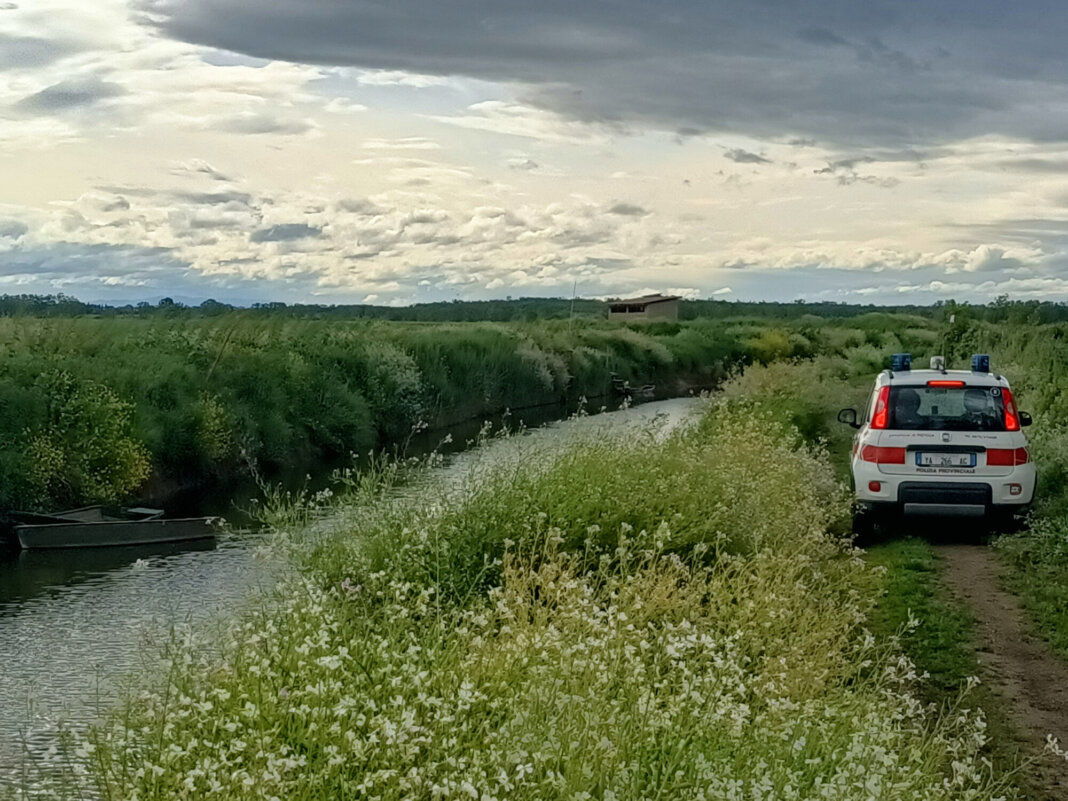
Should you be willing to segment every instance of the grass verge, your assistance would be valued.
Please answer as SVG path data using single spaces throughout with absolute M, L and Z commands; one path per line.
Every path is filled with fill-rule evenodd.
M 1060 423 L 1058 415 L 1044 414 L 1029 434 L 1032 456 L 1039 469 L 1035 508 L 1024 531 L 998 538 L 993 545 L 1006 566 L 1005 577 L 1007 585 L 1018 596 L 1040 632 L 1050 643 L 1055 652 L 1068 660 L 1068 427 Z
M 871 566 L 884 568 L 880 597 L 869 616 L 869 628 L 881 639 L 896 640 L 905 654 L 927 678 L 918 687 L 918 694 L 929 703 L 946 709 L 954 703 L 971 678 L 981 674 L 975 646 L 975 621 L 968 610 L 953 600 L 939 581 L 939 559 L 929 542 L 919 538 L 905 537 L 869 546 L 865 558 Z M 1024 798 L 1036 797 L 1025 775 L 1016 771 L 1025 757 L 1021 740 L 1008 716 L 1004 699 L 987 684 L 979 684 L 968 690 L 969 703 L 983 710 L 990 735 L 986 753 L 1000 775 L 1014 773 Z
M 1068 660 L 1068 516 L 1048 517 L 1035 516 L 1031 521 L 1028 529 L 1018 534 L 1002 537 L 995 542 L 995 546 L 1007 568 L 1005 578 L 1008 588 L 1018 596 L 1040 632 L 1057 654 Z

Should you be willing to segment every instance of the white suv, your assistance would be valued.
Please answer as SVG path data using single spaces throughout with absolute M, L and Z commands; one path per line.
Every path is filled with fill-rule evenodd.
M 1026 510 L 1033 497 L 1036 475 L 1022 428 L 1031 424 L 1030 415 L 1017 409 L 1009 383 L 1004 377 L 990 373 L 988 355 L 974 355 L 971 371 L 945 369 L 942 357 L 932 357 L 932 370 L 911 370 L 911 354 L 894 354 L 891 368 L 878 375 L 863 421 L 854 409 L 843 409 L 838 416 L 839 421 L 858 429 L 853 442 L 851 464 L 856 496 L 866 525 L 881 511 L 909 515 L 1010 517 Z

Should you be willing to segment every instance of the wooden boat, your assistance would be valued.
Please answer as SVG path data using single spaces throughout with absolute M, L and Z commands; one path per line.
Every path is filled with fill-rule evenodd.
M 22 549 L 73 548 L 136 545 L 204 539 L 215 537 L 215 527 L 211 518 L 164 519 L 162 510 L 145 508 L 125 509 L 117 515 L 107 514 L 102 506 L 91 506 L 50 514 L 14 512 L 16 520 L 15 532 Z

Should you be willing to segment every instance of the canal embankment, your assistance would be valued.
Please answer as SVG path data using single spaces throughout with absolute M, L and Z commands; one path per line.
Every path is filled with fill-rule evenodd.
M 863 625 L 882 583 L 848 545 L 849 499 L 825 453 L 748 400 L 711 404 L 693 425 L 667 432 L 656 424 L 612 432 L 596 429 L 551 444 L 523 437 L 509 459 L 477 465 L 461 480 L 429 485 L 406 497 L 375 493 L 390 484 L 388 472 L 358 484 L 363 500 L 338 507 L 327 525 L 288 528 L 282 516 L 274 545 L 296 569 L 277 586 L 276 605 L 245 608 L 206 643 L 180 643 L 168 653 L 171 670 L 157 674 L 71 750 L 88 772 L 70 780 L 103 797 L 324 798 L 360 793 L 386 798 L 445 796 L 524 798 L 606 797 L 719 798 L 741 795 L 853 798 L 993 799 L 1005 791 L 982 760 L 982 717 L 967 712 L 942 720 L 918 701 L 915 673 L 893 642 L 874 639 Z

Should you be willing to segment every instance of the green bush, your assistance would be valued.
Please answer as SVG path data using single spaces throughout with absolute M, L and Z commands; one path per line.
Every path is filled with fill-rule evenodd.
M 63 505 L 81 502 L 116 502 L 141 485 L 149 473 L 149 454 L 130 434 L 131 405 L 120 400 L 112 390 L 94 382 L 76 382 L 67 372 L 43 375 L 39 384 L 50 401 L 44 427 L 35 431 L 25 430 L 22 443 L 25 453 L 26 486 L 31 498 L 51 498 Z
M 96 319 L 59 317 L 0 319 L 0 514 L 17 506 L 41 507 L 134 497 L 150 471 L 162 485 L 193 485 L 240 472 L 251 459 L 267 476 L 314 469 L 316 463 L 402 442 L 418 427 L 439 426 L 519 408 L 602 396 L 611 391 L 612 372 L 638 383 L 666 382 L 673 391 L 683 391 L 690 382 L 713 383 L 746 356 L 743 348 L 708 321 L 667 325 L 659 334 L 588 320 L 504 324 L 466 323 L 436 324 L 300 319 L 233 311 L 192 319 L 178 314 Z M 88 423 L 95 405 L 115 409 L 115 416 L 97 437 Z M 68 477 L 59 466 L 71 459 L 82 459 Z M 65 375 L 63 386 L 46 377 Z M 72 398 L 70 413 L 57 411 Z M 114 439 L 104 452 L 103 437 Z

